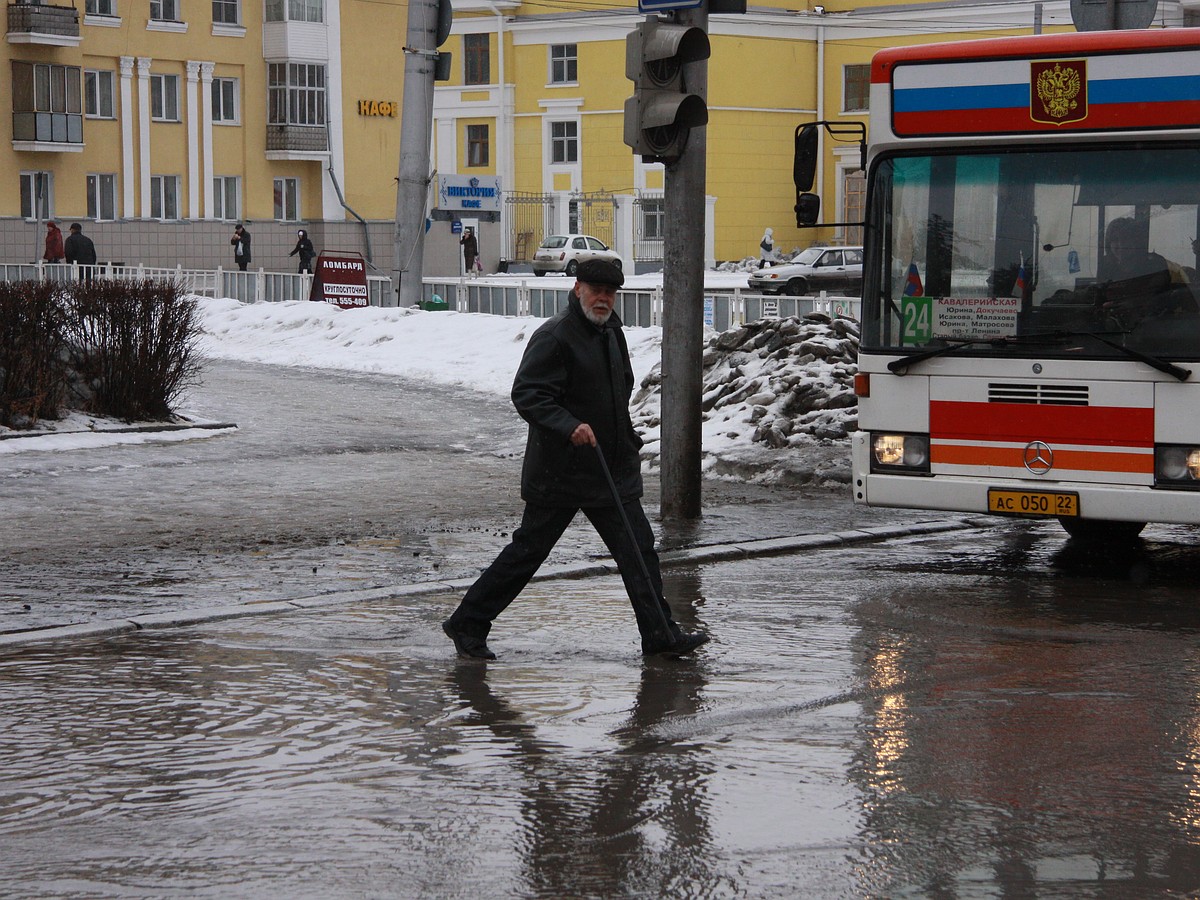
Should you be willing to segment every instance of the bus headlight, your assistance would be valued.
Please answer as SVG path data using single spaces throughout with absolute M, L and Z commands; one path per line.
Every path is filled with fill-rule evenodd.
M 1155 485 L 1175 487 L 1191 487 L 1200 489 L 1200 447 L 1184 445 L 1155 445 Z
M 906 474 L 928 474 L 930 470 L 929 455 L 929 435 L 919 434 L 900 434 L 872 433 L 871 472 Z

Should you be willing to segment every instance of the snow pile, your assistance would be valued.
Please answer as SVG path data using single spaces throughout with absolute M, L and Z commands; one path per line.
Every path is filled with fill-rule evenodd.
M 763 267 L 760 256 L 748 256 L 740 260 L 723 262 L 717 265 L 715 271 L 721 273 L 732 273 L 737 274 L 753 272 Z M 795 247 L 790 253 L 777 253 L 773 265 L 783 265 L 791 263 L 802 252 L 804 248 Z
M 812 313 L 802 318 L 767 319 L 742 326 L 710 338 L 704 355 L 703 420 L 703 446 L 708 474 L 736 476 L 762 482 L 845 483 L 849 480 L 847 437 L 857 426 L 857 405 L 853 387 L 859 343 L 858 325 L 853 320 Z M 632 414 L 635 426 L 647 441 L 642 455 L 654 465 L 661 437 L 661 370 L 655 365 L 634 398 Z

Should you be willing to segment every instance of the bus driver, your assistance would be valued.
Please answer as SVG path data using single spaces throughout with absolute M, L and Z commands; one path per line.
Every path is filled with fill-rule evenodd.
M 1098 304 L 1100 308 L 1126 327 L 1147 316 L 1197 312 L 1196 302 L 1188 288 L 1188 278 L 1181 267 L 1146 248 L 1145 229 L 1131 217 L 1114 219 L 1108 226 L 1105 236 L 1106 253 L 1097 271 L 1101 289 Z

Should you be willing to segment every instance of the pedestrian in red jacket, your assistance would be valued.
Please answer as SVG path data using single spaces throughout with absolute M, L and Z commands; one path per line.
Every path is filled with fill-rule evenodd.
M 45 249 L 43 260 L 53 263 L 61 263 L 65 255 L 63 234 L 54 220 L 49 220 L 47 224 L 47 231 L 45 237 Z

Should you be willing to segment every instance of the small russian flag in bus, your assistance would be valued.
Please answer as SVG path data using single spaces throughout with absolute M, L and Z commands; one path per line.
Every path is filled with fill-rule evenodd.
M 1012 296 L 1017 297 L 1023 297 L 1027 288 L 1027 275 L 1024 263 L 1022 262 L 1019 267 L 1013 290 Z
M 905 285 L 902 292 L 902 296 L 919 297 L 924 296 L 921 278 L 914 260 L 908 268 L 907 272 Z

